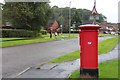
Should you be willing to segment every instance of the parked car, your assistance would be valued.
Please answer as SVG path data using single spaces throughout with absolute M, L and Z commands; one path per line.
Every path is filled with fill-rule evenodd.
M 117 33 L 120 35 L 120 32 Z
M 110 32 L 110 34 L 116 34 L 116 32 Z

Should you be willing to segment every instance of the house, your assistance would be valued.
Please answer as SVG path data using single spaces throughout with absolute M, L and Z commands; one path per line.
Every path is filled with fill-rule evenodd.
M 56 32 L 60 32 L 59 25 L 57 21 L 55 20 L 49 20 L 46 26 L 47 31 L 50 32 L 55 33 Z
M 118 33 L 118 24 L 116 23 L 112 23 L 102 22 L 100 25 L 101 29 L 100 27 L 100 32 L 105 33 L 113 34 L 114 33 Z
M 11 26 L 13 25 L 9 22 L 4 23 L 6 24 L 2 24 L 2 26 L 0 26 L 1 29 L 13 29 L 15 28 Z

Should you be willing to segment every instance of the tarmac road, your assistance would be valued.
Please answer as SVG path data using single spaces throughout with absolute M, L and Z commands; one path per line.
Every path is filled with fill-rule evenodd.
M 32 44 L 20 46 L 10 47 L 6 48 L 2 48 L 2 77 L 5 78 L 12 75 L 17 74 L 22 71 L 29 67 L 33 66 L 37 64 L 42 64 L 50 60 L 58 57 L 69 53 L 79 49 L 79 45 L 78 38 L 73 38 L 75 39 L 64 40 L 56 41 L 41 43 Z M 110 37 L 101 37 L 100 39 L 99 37 L 99 41 L 101 41 L 105 39 L 112 38 Z

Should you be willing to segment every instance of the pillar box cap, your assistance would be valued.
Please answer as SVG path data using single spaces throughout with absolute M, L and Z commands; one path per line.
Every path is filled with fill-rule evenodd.
M 100 26 L 99 25 L 87 24 L 86 25 L 82 25 L 78 27 L 82 30 L 96 30 L 100 28 Z

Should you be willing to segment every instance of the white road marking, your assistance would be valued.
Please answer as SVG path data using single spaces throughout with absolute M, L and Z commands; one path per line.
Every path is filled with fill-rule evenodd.
M 32 67 L 29 67 L 27 68 L 18 74 L 16 75 L 19 76 L 21 75 L 30 69 Z

